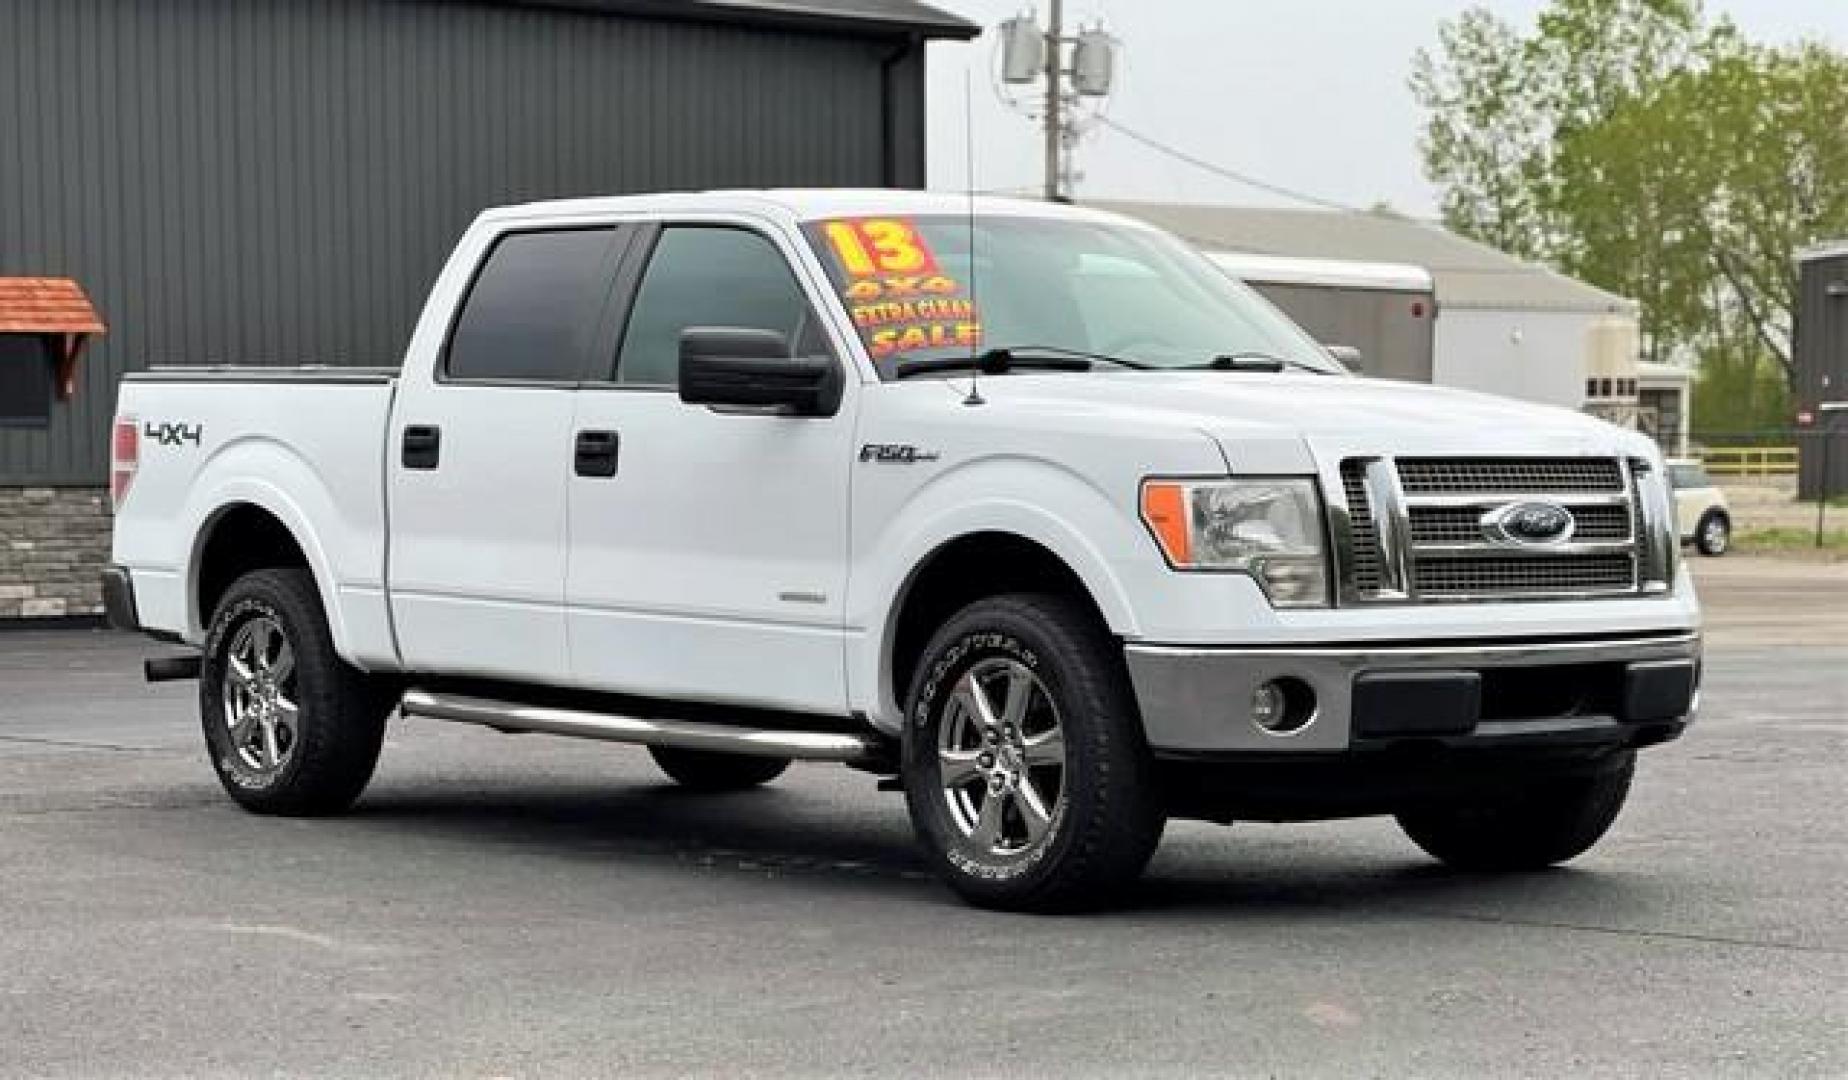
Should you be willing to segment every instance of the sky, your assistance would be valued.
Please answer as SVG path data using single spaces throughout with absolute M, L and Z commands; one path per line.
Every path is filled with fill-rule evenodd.
M 1406 86 L 1414 52 L 1436 43 L 1438 24 L 1471 4 L 1458 0 L 1066 0 L 1067 24 L 1101 22 L 1122 41 L 1116 89 L 1106 106 L 1109 119 L 1143 135 L 1229 169 L 1343 205 L 1369 207 L 1382 201 L 1407 214 L 1435 216 L 1436 193 L 1422 175 L 1416 144 L 1423 117 Z M 929 186 L 958 192 L 966 187 L 965 85 L 973 119 L 976 189 L 1037 194 L 1043 181 L 1038 126 L 999 98 L 995 34 L 970 42 L 931 45 L 928 112 Z M 1260 205 L 1298 205 L 1223 179 L 1145 148 L 1106 128 L 1094 127 L 1078 149 L 1079 196 Z M 1848 0 L 1708 0 L 1709 15 L 1730 17 L 1754 41 L 1777 43 L 1812 38 L 1848 50 Z M 1044 19 L 1047 0 L 931 0 L 937 5 L 990 29 L 1012 15 L 1036 9 Z M 1484 0 L 1486 7 L 1527 28 L 1544 0 Z

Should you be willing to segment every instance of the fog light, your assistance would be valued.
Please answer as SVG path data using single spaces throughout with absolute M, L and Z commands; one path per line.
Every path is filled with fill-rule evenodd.
M 1272 730 L 1284 715 L 1285 700 L 1282 690 L 1275 681 L 1268 681 L 1258 686 L 1253 696 L 1252 709 L 1252 719 L 1259 727 Z
M 1254 690 L 1250 708 L 1252 722 L 1263 731 L 1278 735 L 1291 734 L 1307 726 L 1315 717 L 1315 695 L 1307 684 L 1297 678 L 1286 677 L 1263 682 Z

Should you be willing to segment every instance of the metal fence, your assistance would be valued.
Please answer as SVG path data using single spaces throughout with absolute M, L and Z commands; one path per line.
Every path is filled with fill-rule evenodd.
M 1824 415 L 1816 425 L 1799 428 L 1746 431 L 1704 431 L 1691 434 L 1689 456 L 1700 459 L 1711 476 L 1723 483 L 1789 485 L 1796 501 L 1791 509 L 1813 510 L 1816 544 L 1822 545 L 1832 516 L 1837 523 L 1848 522 L 1848 415 Z

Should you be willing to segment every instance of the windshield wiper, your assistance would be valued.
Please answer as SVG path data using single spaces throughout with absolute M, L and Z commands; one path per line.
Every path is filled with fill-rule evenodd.
M 1069 349 L 1057 346 L 1018 345 L 993 348 L 972 356 L 901 360 L 896 366 L 895 375 L 901 379 L 924 374 L 971 370 L 986 374 L 1001 374 L 1013 370 L 1089 371 L 1096 363 L 1106 363 L 1139 370 L 1148 370 L 1150 365 L 1109 355 Z
M 1260 352 L 1240 352 L 1215 356 L 1207 363 L 1190 366 L 1195 370 L 1220 370 L 1246 372 L 1277 373 L 1287 368 L 1308 371 L 1319 374 L 1331 374 L 1327 371 L 1317 366 Z

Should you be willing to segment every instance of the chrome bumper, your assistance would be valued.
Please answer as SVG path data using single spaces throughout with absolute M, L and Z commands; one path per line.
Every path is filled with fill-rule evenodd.
M 1672 736 L 1692 720 L 1698 698 L 1700 640 L 1696 632 L 1614 638 L 1431 645 L 1311 645 L 1282 648 L 1126 645 L 1126 659 L 1150 746 L 1159 753 L 1333 752 L 1410 740 L 1485 744 L 1574 739 L 1655 741 Z M 1297 679 L 1314 693 L 1311 720 L 1290 734 L 1277 734 L 1259 727 L 1250 717 L 1254 693 L 1266 680 Z

